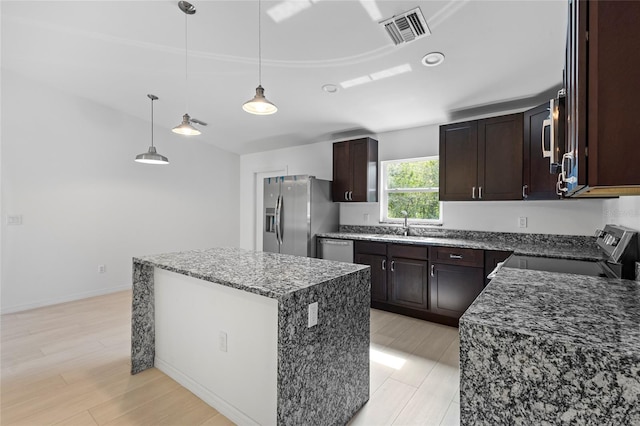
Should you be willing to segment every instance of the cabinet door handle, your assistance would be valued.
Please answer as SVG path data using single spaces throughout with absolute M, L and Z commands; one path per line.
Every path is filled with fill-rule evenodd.
M 564 182 L 564 176 L 563 172 L 558 175 L 558 179 L 556 183 L 556 194 L 561 197 L 563 196 L 563 193 L 568 191 L 568 188 L 562 186 Z
M 395 261 L 391 261 L 391 272 L 394 272 L 395 270 Z
M 479 199 L 482 199 L 482 188 L 480 185 L 479 190 Z
M 463 256 L 458 254 L 450 254 L 449 257 L 451 259 L 463 259 Z
M 476 197 L 476 187 L 474 187 L 476 186 L 472 187 L 472 199 L 475 199 Z
M 344 198 L 347 202 L 348 200 L 348 191 L 345 191 L 344 196 Z
M 349 201 L 352 201 L 353 199 L 352 197 L 353 191 L 349 191 Z
M 430 273 L 431 277 L 435 277 L 435 264 L 432 264 L 431 267 L 431 271 Z
M 383 271 L 386 270 L 386 259 L 383 259 L 381 263 L 381 268 Z
M 528 198 L 528 196 L 526 192 L 527 188 L 528 190 L 528 185 L 523 185 L 522 190 L 522 198 L 524 199 Z

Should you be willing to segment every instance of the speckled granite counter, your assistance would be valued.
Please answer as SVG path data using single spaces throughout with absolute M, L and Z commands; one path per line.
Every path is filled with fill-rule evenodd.
M 318 234 L 318 237 L 366 241 L 373 241 L 417 245 L 440 246 L 503 251 L 512 251 L 516 254 L 532 256 L 542 256 L 583 260 L 597 260 L 602 259 L 602 255 L 597 246 L 593 237 L 581 236 L 570 236 L 539 234 L 486 232 L 474 231 L 444 230 L 429 228 L 411 227 L 409 236 L 401 235 L 402 229 L 396 226 L 374 227 L 341 226 L 341 232 Z
M 503 268 L 460 319 L 461 424 L 470 425 L 523 424 L 640 425 L 640 282 Z
M 277 300 L 277 424 L 302 424 L 311 420 L 317 424 L 345 424 L 369 398 L 369 326 L 370 268 L 366 266 L 270 253 L 255 252 L 229 248 L 216 248 L 133 258 L 132 367 L 133 374 L 154 366 L 155 353 L 154 268 L 159 268 L 207 282 Z M 308 305 L 318 301 L 320 315 L 317 326 L 307 328 Z

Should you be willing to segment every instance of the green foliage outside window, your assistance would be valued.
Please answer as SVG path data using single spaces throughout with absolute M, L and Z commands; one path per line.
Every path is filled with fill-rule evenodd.
M 413 219 L 434 220 L 440 220 L 439 183 L 439 163 L 438 159 L 417 161 L 390 163 L 386 165 L 387 205 L 387 219 L 400 219 L 404 217 L 400 211 L 404 210 L 408 212 L 408 217 Z
M 408 188 L 416 189 L 423 188 L 439 188 L 439 161 L 437 160 L 430 160 L 407 162 L 389 163 L 387 166 L 387 189 Z

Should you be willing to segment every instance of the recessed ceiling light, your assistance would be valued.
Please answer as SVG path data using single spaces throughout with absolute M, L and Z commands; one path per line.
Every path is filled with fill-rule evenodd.
M 338 87 L 336 85 L 332 84 L 326 84 L 322 86 L 322 90 L 328 93 L 335 93 L 338 91 Z
M 440 65 L 443 61 L 444 61 L 445 57 L 442 53 L 438 52 L 431 52 L 424 56 L 421 61 L 424 66 L 431 67 Z

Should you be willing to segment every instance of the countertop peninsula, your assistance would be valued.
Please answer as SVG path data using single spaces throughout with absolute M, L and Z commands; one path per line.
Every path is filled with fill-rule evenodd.
M 461 419 L 464 424 L 562 424 L 566 423 L 589 424 L 640 424 L 640 282 L 627 280 L 506 268 L 502 269 L 460 319 Z

